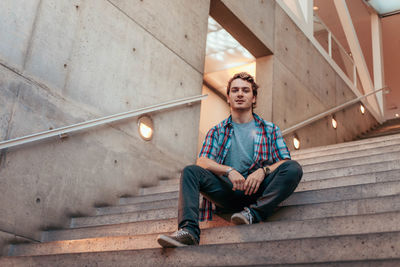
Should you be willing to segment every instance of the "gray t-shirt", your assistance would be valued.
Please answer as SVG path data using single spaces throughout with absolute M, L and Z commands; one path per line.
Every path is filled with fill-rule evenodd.
M 248 175 L 248 170 L 253 163 L 254 147 L 254 140 L 256 136 L 257 132 L 256 124 L 255 120 L 249 121 L 251 122 L 241 124 L 232 122 L 233 128 L 231 143 L 229 150 L 223 164 L 232 167 L 242 174 L 246 179 Z

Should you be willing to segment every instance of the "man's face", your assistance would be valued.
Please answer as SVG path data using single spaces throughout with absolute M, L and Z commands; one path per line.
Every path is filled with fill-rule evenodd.
M 255 103 L 256 102 L 256 98 L 253 94 L 252 88 L 251 87 L 251 83 L 246 81 L 239 78 L 232 81 L 229 94 L 227 98 L 227 101 L 230 105 L 232 110 L 242 110 L 251 109 L 254 102 Z

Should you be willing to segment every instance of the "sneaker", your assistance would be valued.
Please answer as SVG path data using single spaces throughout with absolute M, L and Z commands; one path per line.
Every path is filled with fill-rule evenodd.
M 231 222 L 237 225 L 246 224 L 253 224 L 254 220 L 254 216 L 251 213 L 249 209 L 250 208 L 245 207 L 244 210 L 238 213 L 234 213 L 231 217 Z
M 159 235 L 157 239 L 158 243 L 163 247 L 165 248 L 180 247 L 190 245 L 198 245 L 198 241 L 193 237 L 193 235 L 186 231 L 182 229 L 179 230 L 170 235 Z

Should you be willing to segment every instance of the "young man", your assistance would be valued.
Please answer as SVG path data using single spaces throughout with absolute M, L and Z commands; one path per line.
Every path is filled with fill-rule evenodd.
M 199 244 L 200 235 L 199 220 L 199 192 L 205 197 L 200 216 L 211 218 L 211 206 L 209 201 L 213 202 L 219 210 L 238 212 L 232 215 L 231 220 L 234 224 L 252 224 L 266 220 L 273 212 L 280 202 L 287 198 L 296 188 L 302 176 L 302 168 L 297 162 L 290 160 L 290 153 L 277 126 L 262 119 L 253 112 L 253 108 L 256 103 L 257 92 L 258 86 L 251 75 L 244 73 L 238 73 L 233 76 L 228 83 L 227 90 L 227 100 L 231 110 L 231 116 L 209 130 L 206 137 L 198 159 L 196 165 L 186 166 L 182 173 L 180 186 L 178 220 L 178 226 L 179 230 L 171 235 L 160 235 L 157 240 L 162 247 L 173 247 Z

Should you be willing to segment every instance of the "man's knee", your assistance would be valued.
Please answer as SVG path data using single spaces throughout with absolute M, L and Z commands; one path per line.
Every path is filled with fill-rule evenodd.
M 205 170 L 204 169 L 197 165 L 188 165 L 183 169 L 181 177 L 181 180 L 185 179 L 189 179 L 198 178 L 201 171 Z
M 303 173 L 302 167 L 300 165 L 297 161 L 292 160 L 288 160 L 282 164 L 285 174 L 285 176 L 288 182 L 295 183 L 299 183 L 302 177 Z

